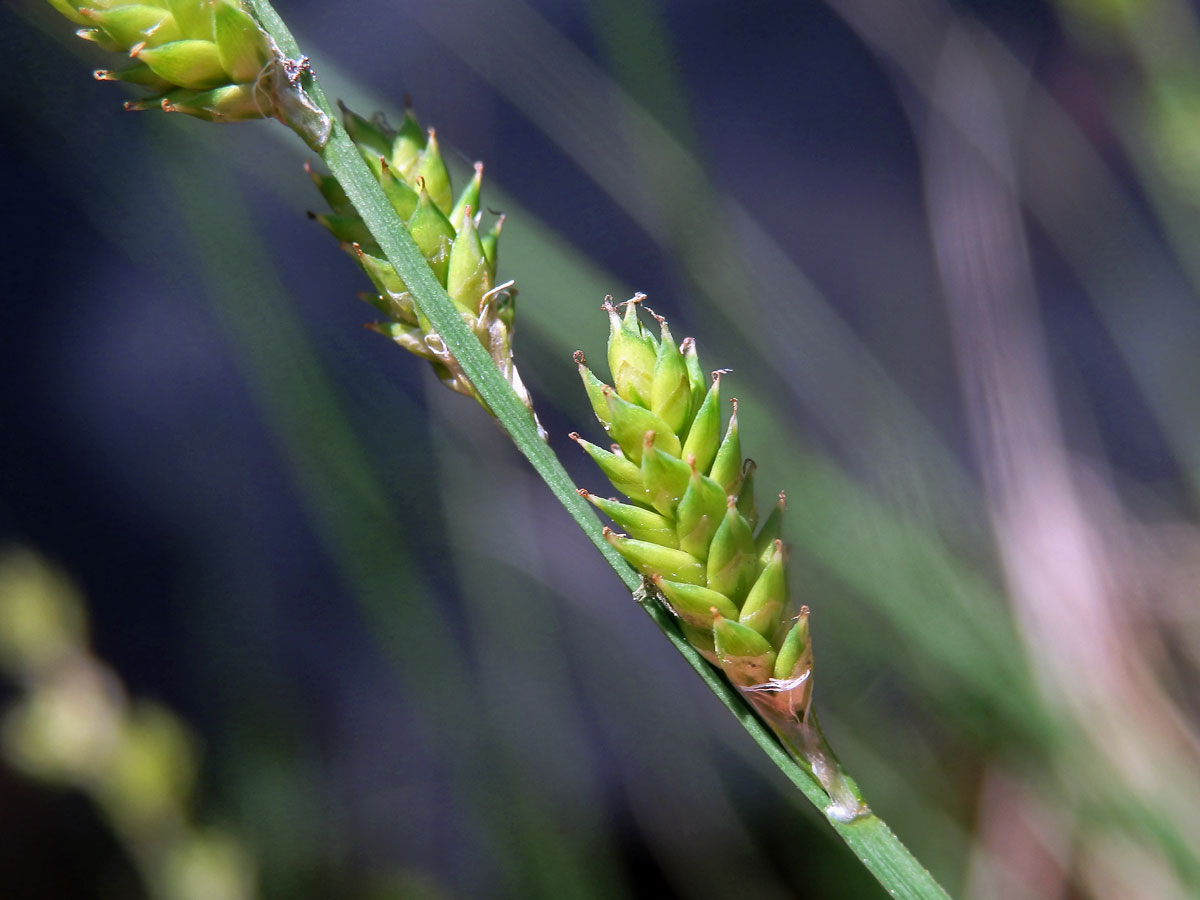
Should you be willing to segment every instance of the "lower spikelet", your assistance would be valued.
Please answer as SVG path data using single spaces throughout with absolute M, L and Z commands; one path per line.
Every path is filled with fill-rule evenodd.
M 574 357 L 593 410 L 613 442 L 609 450 L 571 434 L 628 502 L 579 491 L 625 533 L 604 528 L 604 538 L 653 585 L 655 592 L 678 618 L 683 635 L 769 718 L 804 721 L 810 707 L 812 658 L 807 606 L 788 616 L 787 549 L 780 536 L 784 494 L 760 527 L 753 497 L 754 462 L 741 456 L 737 399 L 731 400 L 732 415 L 723 430 L 720 403 L 721 369 L 705 377 L 691 337 L 677 345 L 664 318 L 656 316 L 659 336 L 644 327 L 639 317 L 640 294 L 624 304 L 623 315 L 608 297 L 603 306 L 610 319 L 608 359 L 613 385 L 605 384 L 590 371 L 581 352 Z

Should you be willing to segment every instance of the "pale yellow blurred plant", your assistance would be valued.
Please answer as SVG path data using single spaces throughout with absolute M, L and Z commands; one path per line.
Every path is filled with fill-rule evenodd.
M 222 829 L 196 823 L 191 806 L 198 756 L 194 739 L 176 715 L 158 704 L 128 696 L 116 675 L 88 649 L 87 615 L 80 594 L 64 575 L 29 550 L 15 549 L 0 554 L 0 673 L 19 687 L 19 698 L 0 718 L 0 748 L 11 767 L 35 780 L 84 793 L 101 811 L 135 863 L 150 895 L 161 900 L 250 900 L 257 896 L 253 864 L 237 837 Z

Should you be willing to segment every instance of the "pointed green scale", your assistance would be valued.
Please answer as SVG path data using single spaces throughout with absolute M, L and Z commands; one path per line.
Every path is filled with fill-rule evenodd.
M 218 122 L 244 121 L 262 118 L 261 106 L 255 94 L 255 86 L 251 84 L 232 84 L 206 91 L 194 91 L 186 89 L 179 89 L 169 92 L 162 97 L 161 108 L 168 112 L 179 112 L 209 121 Z
M 713 633 L 715 650 L 720 667 L 735 686 L 748 687 L 766 683 L 770 679 L 776 660 L 776 653 L 764 637 L 755 630 L 730 619 L 718 615 L 714 620 Z
M 313 218 L 322 225 L 341 242 L 348 244 L 358 243 L 363 246 L 375 246 L 373 239 L 362 220 L 358 216 L 350 215 L 330 215 L 322 214 L 311 214 Z
M 773 705 L 778 709 L 785 709 L 793 716 L 802 719 L 806 716 L 811 703 L 813 684 L 813 658 L 809 627 L 809 609 L 803 605 L 799 614 L 781 644 L 773 670 L 773 677 L 784 684 L 776 684 L 781 690 L 774 694 L 775 700 Z
M 568 436 L 583 448 L 596 463 L 604 474 L 618 491 L 634 502 L 648 507 L 651 505 L 648 493 L 642 484 L 640 467 L 625 458 L 617 455 L 585 440 L 573 432 Z
M 703 586 L 676 582 L 652 575 L 652 580 L 657 588 L 663 595 L 676 615 L 684 622 L 696 628 L 711 630 L 714 622 L 714 611 L 718 614 L 736 620 L 738 613 L 737 609 L 728 598 Z
M 429 127 L 426 144 L 417 161 L 415 177 L 419 182 L 423 180 L 426 189 L 437 206 L 446 215 L 450 215 L 454 202 L 449 173 L 439 148 L 435 130 Z
M 685 491 L 676 511 L 676 529 L 680 547 L 700 559 L 707 560 L 712 539 L 723 518 L 728 499 L 718 483 L 699 472 L 694 463 L 694 457 L 689 457 L 689 480 Z
M 239 5 L 220 3 L 214 7 L 213 16 L 214 38 L 222 65 L 236 83 L 248 83 L 256 80 L 268 59 L 268 49 L 257 24 Z
M 673 525 L 669 520 L 656 512 L 641 507 L 599 497 L 579 488 L 578 493 L 602 511 L 633 538 L 669 547 L 673 549 L 678 548 Z
M 390 204 L 397 215 L 406 220 L 412 216 L 419 201 L 419 194 L 403 180 L 397 177 L 383 156 L 379 156 L 380 170 L 377 176 Z
M 596 377 L 587 366 L 585 357 L 582 351 L 575 351 L 574 360 L 583 383 L 585 391 L 597 418 L 607 429 L 611 422 L 609 407 L 604 394 L 605 384 Z
M 681 460 L 664 452 L 655 445 L 657 434 L 649 430 L 643 437 L 641 461 L 641 472 L 642 482 L 654 508 L 664 515 L 674 517 L 676 509 L 687 488 L 691 471 L 688 465 Z
M 677 435 L 681 434 L 688 421 L 691 402 L 691 389 L 685 362 L 671 335 L 665 319 L 660 319 L 661 333 L 651 381 L 649 404 L 652 411 L 666 422 Z
M 421 326 L 400 324 L 395 322 L 372 323 L 369 327 L 373 330 L 390 338 L 402 348 L 416 355 L 435 363 L 438 358 L 425 341 L 425 333 Z
M 798 677 L 812 665 L 809 625 L 809 609 L 805 606 L 801 610 L 785 637 L 778 651 L 773 677 L 780 679 L 790 679 Z
M 684 359 L 691 391 L 690 411 L 688 425 L 690 426 L 691 420 L 696 415 L 709 388 L 709 382 L 701 368 L 694 338 L 688 337 L 681 342 L 680 351 Z
M 213 4 L 207 0 L 165 0 L 164 5 L 168 8 L 185 38 L 212 41 L 215 37 Z
M 608 343 L 608 361 L 614 387 L 621 399 L 646 407 L 650 404 L 652 378 L 657 357 L 657 348 L 653 340 L 646 334 L 637 317 L 637 306 L 645 296 L 639 294 L 626 303 L 626 310 L 623 319 L 617 312 L 610 297 L 606 297 L 603 307 L 608 314 L 610 322 L 610 333 Z
M 657 360 L 658 350 L 658 340 L 649 329 L 642 324 L 639 316 L 640 306 L 647 298 L 645 294 L 638 292 L 627 302 L 623 322 L 631 329 L 634 334 L 640 335 L 642 340 L 651 352 L 652 358 L 648 372 L 652 379 L 653 367 Z M 652 310 L 646 309 L 649 314 L 656 317 Z
M 377 124 L 355 113 L 339 101 L 339 106 L 343 116 L 344 127 L 376 179 L 380 179 L 383 169 L 382 160 L 389 155 L 392 141 L 390 136 Z
M 788 604 L 788 590 L 786 570 L 786 554 L 782 541 L 775 540 L 772 557 L 754 582 L 747 595 L 738 618 L 739 622 L 753 628 L 769 640 L 773 638 L 782 613 Z
M 659 575 L 666 579 L 681 583 L 702 585 L 705 578 L 704 566 L 692 556 L 682 551 L 618 535 L 609 528 L 605 528 L 602 535 L 624 558 L 643 574 L 649 577 Z
M 754 497 L 754 478 L 757 467 L 756 463 L 751 459 L 745 459 L 742 468 L 741 481 L 737 496 L 737 507 L 738 511 L 753 529 L 757 526 L 758 518 Z
M 495 280 L 498 264 L 498 241 L 506 217 L 501 213 L 490 229 L 481 235 L 481 242 L 491 270 L 493 281 Z
M 342 113 L 344 126 L 348 134 L 369 164 L 373 159 L 377 161 L 380 156 L 389 156 L 393 140 L 379 124 L 360 116 L 339 100 L 338 104 Z
M 230 83 L 230 76 L 222 67 L 216 45 L 212 42 L 199 40 L 179 40 L 154 47 L 148 47 L 137 52 L 136 58 L 146 64 L 159 76 L 175 85 L 194 90 L 207 90 Z
M 326 175 L 316 171 L 309 164 L 305 162 L 305 170 L 313 181 L 323 198 L 336 215 L 356 215 L 355 211 L 348 197 L 338 181 L 330 175 Z
M 385 259 L 366 252 L 357 244 L 352 247 L 360 264 L 373 283 L 388 300 L 389 305 L 388 312 L 403 320 L 415 322 L 411 295 L 403 281 L 389 262 Z
M 469 213 L 465 217 L 456 237 L 451 246 L 446 282 L 447 292 L 459 310 L 476 316 L 481 310 L 482 297 L 493 288 L 490 271 L 477 230 Z
M 725 435 L 718 449 L 709 475 L 721 485 L 727 495 L 734 495 L 738 494 L 742 478 L 742 460 L 738 424 L 738 400 L 731 398 L 732 412 Z
M 98 28 L 82 28 L 76 31 L 76 36 L 80 38 L 94 43 L 103 49 L 110 52 L 124 52 L 129 51 L 130 47 L 119 45 L 102 30 Z
M 389 159 L 391 164 L 410 185 L 414 187 L 420 157 L 426 143 L 426 135 L 410 108 L 406 106 L 404 116 L 399 129 L 392 141 Z
M 158 92 L 162 92 L 170 89 L 172 85 L 153 72 L 148 66 L 140 62 L 136 62 L 132 65 L 118 70 L 96 70 L 93 75 L 97 80 L 110 81 L 117 81 L 140 86 Z
M 608 405 L 610 421 L 609 432 L 629 459 L 641 463 L 644 435 L 649 431 L 655 432 L 654 445 L 671 456 L 678 457 L 681 450 L 678 439 L 665 423 L 651 412 L 622 398 L 607 384 L 601 390 Z
M 169 11 L 160 7 L 141 4 L 125 4 L 109 8 L 81 8 L 80 13 L 89 24 L 99 27 L 120 48 L 131 48 L 142 43 L 148 48 L 183 39 L 184 35 Z
M 774 542 L 780 539 L 782 531 L 782 519 L 786 506 L 786 494 L 782 490 L 778 496 L 778 500 L 760 529 L 755 541 L 755 551 L 758 558 L 760 570 L 767 565 L 774 552 Z
M 456 229 L 460 229 L 464 215 L 469 210 L 479 211 L 480 207 L 480 200 L 483 163 L 476 161 L 474 165 L 474 175 L 461 192 L 449 215 L 450 221 Z
M 719 446 L 721 418 L 720 407 L 720 381 L 722 372 L 718 371 L 713 374 L 712 383 L 699 408 L 688 431 L 686 439 L 683 444 L 683 456 L 695 455 L 697 468 L 706 473 L 709 471 Z
M 712 540 L 707 561 L 707 586 L 730 597 L 734 602 L 740 604 L 757 574 L 757 564 L 753 536 L 747 523 L 737 512 L 734 498 L 729 498 L 726 512 Z
M 427 191 L 421 189 L 417 205 L 407 224 L 410 234 L 432 269 L 436 278 L 442 285 L 446 285 L 452 244 L 455 239 L 455 232 L 448 219 L 431 199 Z
M 163 97 L 159 96 L 142 98 L 126 101 L 122 107 L 127 111 L 144 111 L 157 109 L 161 110 Z

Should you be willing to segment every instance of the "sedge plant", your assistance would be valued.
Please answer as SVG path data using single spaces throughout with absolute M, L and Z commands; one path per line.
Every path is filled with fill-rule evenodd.
M 781 499 L 755 533 L 754 464 L 742 458 L 735 403 L 729 426 L 722 428 L 719 372 L 705 377 L 691 338 L 677 346 L 664 319 L 657 337 L 639 321 L 639 296 L 620 314 L 609 301 L 611 386 L 600 382 L 578 354 L 577 363 L 594 410 L 615 444 L 608 450 L 575 437 L 630 503 L 602 499 L 576 488 L 548 447 L 512 361 L 513 295 L 512 284 L 496 284 L 496 245 L 502 219 L 481 232 L 479 205 L 481 168 L 455 199 L 433 130 L 424 132 L 408 110 L 398 130 L 343 109 L 339 121 L 287 27 L 265 0 L 152 0 L 137 2 L 49 0 L 54 7 L 80 26 L 80 36 L 133 59 L 124 69 L 98 71 L 96 77 L 142 85 L 151 95 L 126 105 L 133 110 L 159 108 L 218 123 L 277 117 L 321 156 L 329 174 L 311 173 L 331 212 L 315 216 L 359 263 L 375 288 L 365 296 L 385 318 L 372 328 L 429 361 L 445 385 L 476 398 L 501 425 L 664 633 L 776 764 L 815 805 L 892 897 L 945 897 L 945 892 L 870 809 L 827 745 L 812 710 L 812 654 L 806 606 L 790 618 Z M 597 506 L 628 534 L 600 527 L 590 506 Z

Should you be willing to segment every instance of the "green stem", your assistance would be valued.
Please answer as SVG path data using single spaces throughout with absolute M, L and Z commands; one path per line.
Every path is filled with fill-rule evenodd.
M 549 447 L 542 440 L 532 414 L 501 375 L 495 364 L 464 322 L 389 203 L 379 185 L 337 118 L 311 71 L 304 70 L 300 82 L 309 99 L 328 116 L 333 128 L 319 153 L 333 176 L 339 181 L 365 225 L 409 289 L 419 310 L 428 318 L 482 398 L 508 432 L 515 444 L 671 642 L 775 764 L 820 811 L 830 808 L 830 797 L 810 772 L 793 758 L 737 691 L 682 637 L 672 616 L 662 606 L 642 593 L 640 578 L 603 538 L 598 521 Z M 948 896 L 881 820 L 871 813 L 847 822 L 825 813 L 834 828 L 893 897 L 923 900 Z M 303 57 L 297 43 L 268 0 L 246 0 L 249 7 L 284 55 L 295 60 Z M 294 129 L 304 137 L 308 132 L 301 124 Z

